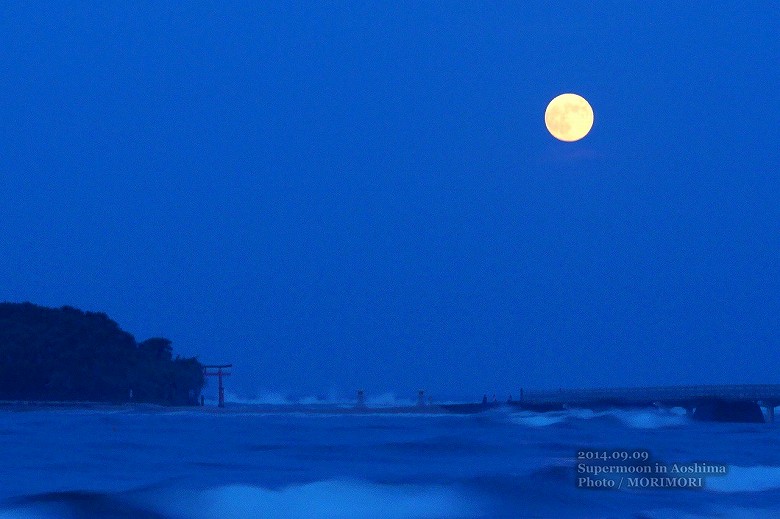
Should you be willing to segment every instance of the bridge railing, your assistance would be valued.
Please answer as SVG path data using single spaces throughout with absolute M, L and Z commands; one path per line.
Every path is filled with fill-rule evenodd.
M 641 402 L 664 402 L 685 401 L 709 398 L 717 398 L 737 400 L 753 400 L 780 401 L 780 384 L 746 384 L 742 385 L 704 385 L 682 386 L 633 387 L 621 388 L 595 388 L 544 390 L 524 390 L 523 395 L 523 401 L 534 402 L 567 403 L 602 401 Z

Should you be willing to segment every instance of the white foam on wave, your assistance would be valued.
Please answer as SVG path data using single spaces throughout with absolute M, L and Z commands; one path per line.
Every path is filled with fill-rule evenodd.
M 680 411 L 675 409 L 668 410 L 664 409 L 631 410 L 613 409 L 602 411 L 596 411 L 584 409 L 572 409 L 564 411 L 538 412 L 525 411 L 512 414 L 512 421 L 517 424 L 532 427 L 543 427 L 571 420 L 587 420 L 604 417 L 614 417 L 628 427 L 639 429 L 652 429 L 685 425 L 688 421 L 684 410 Z
M 263 393 L 258 396 L 248 397 L 241 396 L 231 392 L 225 391 L 225 400 L 227 403 L 231 403 L 243 405 L 279 405 L 290 404 L 291 402 L 282 394 L 273 392 Z M 211 404 L 216 402 L 216 400 L 211 398 L 204 399 Z
M 398 398 L 392 393 L 389 392 L 378 395 L 366 397 L 366 405 L 374 407 L 392 407 L 411 406 L 416 403 L 409 399 Z
M 654 429 L 666 427 L 672 427 L 684 425 L 688 422 L 688 418 L 683 414 L 674 411 L 666 410 L 632 410 L 631 411 L 617 410 L 610 411 L 609 413 L 615 416 L 624 424 L 630 427 L 638 429 Z
M 735 466 L 729 466 L 726 475 L 707 476 L 705 488 L 712 491 L 719 492 L 756 492 L 776 489 L 780 489 L 780 467 L 768 466 L 751 466 L 747 467 Z
M 456 518 L 483 516 L 473 499 L 467 499 L 466 494 L 449 487 L 406 485 L 387 485 L 347 480 L 330 480 L 289 486 L 279 489 L 270 489 L 256 486 L 235 484 L 196 490 L 192 489 L 172 488 L 142 491 L 134 495 L 117 495 L 101 504 L 100 510 L 93 510 L 89 505 L 64 494 L 61 499 L 50 502 L 26 504 L 0 510 L 0 519 L 51 519 L 63 517 L 78 517 L 131 516 L 135 511 L 180 519 L 244 519 L 263 518 L 286 519 L 300 518 L 355 519 L 413 519 Z
M 217 517 L 229 519 L 244 519 L 272 517 L 280 519 L 295 518 L 379 518 L 390 519 L 413 518 L 473 517 L 478 511 L 464 496 L 449 488 L 431 486 L 427 487 L 396 485 L 382 485 L 359 481 L 331 480 L 291 486 L 276 490 L 246 485 L 230 485 L 206 489 L 196 493 L 191 491 L 171 491 L 154 499 L 154 507 L 158 512 L 188 519 L 203 519 Z
M 249 397 L 226 391 L 225 396 L 226 403 L 230 403 L 242 405 L 289 405 L 300 404 L 304 405 L 321 404 L 335 404 L 346 403 L 354 405 L 354 401 L 344 401 L 338 398 L 335 392 L 331 391 L 328 395 L 314 396 L 295 396 L 287 395 L 277 392 L 265 392 Z M 212 403 L 216 403 L 216 399 L 212 397 L 206 397 L 206 402 Z
M 520 425 L 531 427 L 544 427 L 565 421 L 567 417 L 564 413 L 558 412 L 539 413 L 529 412 L 518 412 L 511 417 L 511 421 Z
M 232 404 L 245 405 L 314 405 L 320 404 L 353 407 L 356 402 L 356 397 L 351 396 L 345 397 L 333 389 L 326 394 L 314 396 L 299 396 L 270 391 L 258 393 L 252 396 L 241 395 L 230 391 L 225 391 L 225 401 Z M 392 391 L 379 394 L 367 394 L 364 401 L 368 407 L 405 407 L 414 406 L 418 400 L 409 398 L 399 398 Z M 444 404 L 463 404 L 461 400 L 450 401 L 445 399 L 432 401 L 433 405 Z M 210 405 L 214 405 L 218 402 L 214 395 L 207 395 L 204 400 Z

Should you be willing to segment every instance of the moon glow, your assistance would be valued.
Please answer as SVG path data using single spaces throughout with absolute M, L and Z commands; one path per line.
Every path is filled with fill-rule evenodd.
M 554 98 L 548 105 L 545 111 L 545 124 L 549 132 L 557 139 L 567 142 L 573 142 L 581 139 L 587 135 L 593 126 L 594 116 L 592 108 L 584 98 L 576 94 L 566 93 Z

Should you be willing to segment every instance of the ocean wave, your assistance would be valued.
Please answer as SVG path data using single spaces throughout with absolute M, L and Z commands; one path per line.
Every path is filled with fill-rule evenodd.
M 314 405 L 319 404 L 334 405 L 345 404 L 354 405 L 356 401 L 341 399 L 333 391 L 327 395 L 311 396 L 294 396 L 277 392 L 265 392 L 258 395 L 249 397 L 226 391 L 225 394 L 225 402 L 229 404 L 248 405 Z M 216 405 L 217 401 L 215 397 L 206 396 L 205 401 L 210 405 Z
M 412 518 L 472 517 L 474 513 L 473 508 L 465 497 L 450 489 L 439 487 L 422 487 L 382 485 L 359 481 L 332 480 L 291 486 L 276 490 L 244 485 L 232 485 L 206 489 L 193 499 L 191 494 L 186 492 L 177 496 L 169 496 L 158 503 L 157 509 L 167 514 L 181 513 L 186 510 L 185 516 L 189 519 L 204 519 L 213 517 L 236 518 L 269 517 L 282 518 L 366 518 L 375 517 L 391 519 Z
M 279 393 L 272 392 L 264 393 L 254 397 L 244 397 L 231 392 L 225 391 L 225 402 L 244 405 L 288 405 L 296 402 L 290 400 L 289 398 Z M 207 397 L 204 400 L 211 405 L 216 404 L 217 400 Z
M 626 426 L 637 429 L 655 429 L 659 428 L 681 426 L 689 422 L 684 413 L 676 409 L 639 409 L 633 410 L 613 409 L 602 411 L 595 411 L 588 409 L 570 409 L 565 411 L 538 412 L 524 411 L 513 414 L 510 420 L 517 424 L 530 427 L 545 427 L 565 422 L 580 420 L 607 419 L 614 419 Z
M 729 466 L 726 474 L 715 476 L 707 476 L 705 489 L 717 492 L 758 492 L 770 490 L 780 489 L 780 467 L 768 466 L 750 466 L 746 467 L 736 466 Z
M 639 513 L 634 516 L 637 519 L 721 519 L 725 518 L 732 519 L 763 519 L 780 517 L 780 512 L 775 509 L 736 507 L 720 507 L 708 511 L 694 512 L 684 512 L 678 509 L 658 509 Z
M 6 506 L 0 509 L 0 519 L 42 519 L 75 518 L 82 519 L 107 518 L 163 519 L 165 516 L 144 506 L 137 506 L 125 500 L 121 497 L 106 493 L 83 491 L 66 491 L 39 494 L 27 496 L 10 501 Z
M 530 412 L 521 412 L 514 415 L 510 418 L 511 421 L 520 425 L 531 427 L 543 427 L 548 426 L 566 421 L 568 417 L 565 413 L 561 412 L 538 413 Z
M 309 518 L 350 518 L 419 519 L 475 517 L 480 515 L 472 500 L 454 489 L 437 486 L 385 485 L 362 481 L 328 480 L 273 489 L 248 485 L 227 485 L 196 490 L 188 489 L 158 489 L 127 494 L 113 494 L 86 492 L 62 492 L 30 496 L 17 500 L 8 507 L 0 510 L 0 519 L 46 519 L 62 517 L 97 518 L 115 517 L 149 519 L 175 518 L 180 519 L 207 519 L 211 518 L 244 519 L 272 517 L 276 519 Z
M 689 421 L 684 412 L 681 414 L 674 410 L 648 409 L 646 410 L 633 410 L 629 411 L 623 410 L 614 410 L 610 413 L 627 426 L 638 429 L 653 429 L 686 425 Z
M 393 393 L 388 392 L 378 395 L 366 395 L 366 404 L 371 407 L 402 407 L 415 405 L 416 401 L 396 397 Z
M 344 397 L 331 390 L 327 395 L 307 396 L 297 396 L 275 392 L 267 392 L 251 397 L 242 396 L 232 392 L 226 391 L 225 396 L 226 403 L 245 405 L 315 405 L 319 404 L 330 405 L 340 405 L 352 407 L 356 404 L 356 397 Z M 416 399 L 397 397 L 392 391 L 379 394 L 367 394 L 364 401 L 368 407 L 410 407 L 416 404 Z M 218 401 L 212 396 L 206 396 L 204 400 L 213 406 Z M 459 401 L 438 401 L 434 404 L 463 403 Z

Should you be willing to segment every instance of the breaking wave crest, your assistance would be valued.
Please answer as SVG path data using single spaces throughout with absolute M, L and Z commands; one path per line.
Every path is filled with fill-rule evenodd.
M 226 392 L 225 401 L 230 404 L 247 405 L 315 405 L 319 404 L 353 406 L 355 405 L 355 398 L 341 398 L 333 392 L 327 395 L 309 396 L 295 396 L 274 392 L 266 392 L 253 397 L 246 397 L 230 392 Z M 369 407 L 394 407 L 413 406 L 417 401 L 410 399 L 398 398 L 394 393 L 389 392 L 375 395 L 367 395 L 365 402 Z M 212 397 L 205 397 L 210 406 L 216 404 L 216 400 Z
M 198 490 L 180 489 L 161 489 L 130 494 L 111 494 L 84 492 L 63 492 L 31 496 L 17 500 L 8 507 L 0 510 L 0 519 L 15 519 L 19 518 L 46 519 L 58 517 L 105 518 L 109 517 L 205 519 L 209 518 L 244 519 L 273 517 L 278 519 L 307 518 L 381 518 L 390 519 L 413 518 L 456 518 L 480 515 L 473 504 L 461 493 L 450 488 L 434 486 L 384 485 L 361 481 L 329 480 L 272 489 L 248 485 L 227 485 Z
M 570 409 L 565 411 L 555 411 L 542 413 L 527 411 L 516 413 L 512 416 L 512 421 L 520 425 L 531 427 L 544 427 L 560 423 L 579 420 L 606 419 L 614 419 L 626 426 L 637 429 L 654 429 L 668 427 L 684 426 L 688 421 L 684 410 L 673 409 L 669 410 L 655 409 L 628 410 L 616 409 L 601 411 L 595 411 L 587 409 Z

